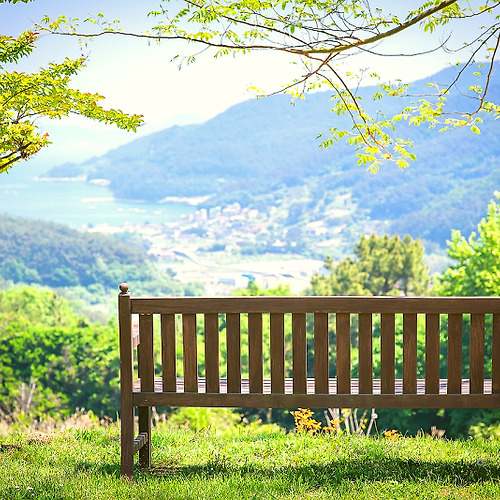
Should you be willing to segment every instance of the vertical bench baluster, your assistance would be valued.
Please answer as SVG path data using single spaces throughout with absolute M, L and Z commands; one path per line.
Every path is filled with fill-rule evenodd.
M 141 380 L 141 392 L 154 392 L 154 365 L 153 342 L 153 316 L 150 314 L 144 314 L 139 316 L 139 322 L 140 344 L 138 345 L 139 371 L 139 376 Z M 148 439 L 144 446 L 139 451 L 139 464 L 144 467 L 149 467 L 151 464 L 151 409 L 148 405 L 147 407 L 138 407 L 138 415 L 139 433 L 147 433 Z
M 249 389 L 251 393 L 263 393 L 263 356 L 262 333 L 262 313 L 249 313 L 248 318 L 248 327 L 249 369 Z
M 285 385 L 285 373 L 284 350 L 284 314 L 280 313 L 270 313 L 270 328 L 271 372 L 271 392 L 274 394 L 283 394 Z
M 139 377 L 141 380 L 141 391 L 154 391 L 154 370 L 153 347 L 153 316 L 150 314 L 141 314 L 139 317 L 139 323 L 140 343 L 138 346 L 139 368 Z
M 350 394 L 351 390 L 351 375 L 350 322 L 350 313 L 336 313 L 336 360 L 337 382 L 337 394 Z
M 241 338 L 240 317 L 240 313 L 226 313 L 227 357 L 227 393 L 241 393 Z
M 462 314 L 448 314 L 448 336 L 447 347 L 448 351 L 447 360 L 447 378 L 448 394 L 461 394 L 462 363 Z
M 482 394 L 484 391 L 484 353 L 485 331 L 485 318 L 484 314 L 471 314 L 470 335 L 470 394 Z
M 359 313 L 359 333 L 358 338 L 359 360 L 358 368 L 359 378 L 359 394 L 372 394 L 373 390 L 373 351 L 372 314 L 368 313 Z
M 184 378 L 184 392 L 198 392 L 197 353 L 197 342 L 196 319 L 196 314 L 183 314 L 182 318 L 183 326 L 183 356 Z
M 176 384 L 177 375 L 176 358 L 175 321 L 175 314 L 161 314 L 161 338 L 162 360 L 162 384 L 164 392 L 176 392 L 177 389 Z
M 381 316 L 381 390 L 382 394 L 395 394 L 395 315 L 391 313 L 382 313 Z
M 440 318 L 439 314 L 426 314 L 425 339 L 425 390 L 426 394 L 439 394 L 439 385 L 440 349 Z
M 327 394 L 329 391 L 328 381 L 329 383 L 329 367 L 328 324 L 328 313 L 314 313 L 314 359 L 315 381 L 315 393 L 320 394 Z
M 417 390 L 417 314 L 404 314 L 403 317 L 403 393 L 408 394 L 416 394 Z
M 306 313 L 292 313 L 292 332 L 293 354 L 293 394 L 306 394 L 307 360 L 306 354 L 307 350 L 306 335 Z
M 214 313 L 204 314 L 205 338 L 205 363 L 206 385 L 206 393 L 220 393 L 219 380 L 219 335 L 218 314 Z
M 492 393 L 496 394 L 500 393 L 500 314 L 493 314 L 492 323 L 493 321 L 492 344 Z

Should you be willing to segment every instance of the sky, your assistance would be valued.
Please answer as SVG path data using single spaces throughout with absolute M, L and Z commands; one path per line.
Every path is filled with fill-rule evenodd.
M 193 65 L 178 70 L 178 63 L 170 63 L 171 58 L 179 52 L 188 55 L 191 51 L 175 42 L 167 42 L 159 46 L 142 40 L 113 36 L 96 39 L 82 50 L 76 39 L 48 35 L 39 38 L 36 51 L 22 62 L 16 70 L 34 71 L 52 61 L 56 62 L 68 57 L 88 56 L 88 65 L 74 80 L 72 86 L 83 91 L 97 92 L 107 97 L 103 105 L 145 115 L 145 125 L 135 134 L 76 117 L 60 121 L 50 121 L 40 125 L 49 133 L 54 144 L 40 153 L 36 163 L 42 168 L 68 162 L 81 161 L 103 153 L 135 138 L 176 124 L 180 125 L 205 121 L 235 104 L 255 96 L 248 88 L 254 86 L 269 92 L 275 91 L 292 78 L 301 74 L 300 65 L 292 64 L 290 57 L 279 54 L 263 53 L 215 59 L 208 54 L 201 55 Z M 139 31 L 147 28 L 146 13 L 158 6 L 158 0 L 133 1 L 129 0 L 84 1 L 64 0 L 36 0 L 27 4 L 0 4 L 0 34 L 15 35 L 29 28 L 46 14 L 53 18 L 61 14 L 83 18 L 101 12 L 111 19 L 119 18 L 124 30 Z M 416 57 L 369 57 L 360 54 L 345 61 L 346 66 L 353 71 L 370 66 L 378 72 L 385 82 L 399 78 L 410 81 L 427 77 L 457 60 L 457 56 L 439 51 L 429 55 Z M 437 46 L 450 34 L 459 40 L 461 33 L 447 28 L 429 37 L 414 29 L 394 41 L 389 41 L 376 48 L 387 53 L 411 52 L 427 50 Z M 394 11 L 402 2 L 388 0 L 381 3 Z M 419 2 L 404 1 L 405 7 Z M 475 30 L 471 24 L 466 30 Z

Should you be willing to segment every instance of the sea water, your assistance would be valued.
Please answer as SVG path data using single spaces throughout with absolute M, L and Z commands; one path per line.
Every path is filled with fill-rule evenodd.
M 113 226 L 122 226 L 126 224 L 142 224 L 174 221 L 194 212 L 197 208 L 187 203 L 175 202 L 163 203 L 116 199 L 110 189 L 105 186 L 90 184 L 83 180 L 51 181 L 42 180 L 31 171 L 16 166 L 7 174 L 0 174 L 0 213 L 65 224 L 73 227 L 92 226 L 99 224 L 107 224 Z

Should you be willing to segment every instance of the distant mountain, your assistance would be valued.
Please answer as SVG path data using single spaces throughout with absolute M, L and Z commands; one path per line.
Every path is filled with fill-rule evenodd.
M 331 118 L 328 102 L 328 96 L 323 93 L 313 95 L 305 102 L 300 101 L 294 107 L 290 103 L 290 97 L 279 95 L 272 98 L 246 101 L 200 125 L 177 126 L 137 139 L 102 156 L 88 161 L 78 166 L 67 165 L 52 171 L 53 177 L 75 172 L 85 172 L 90 178 L 105 178 L 111 180 L 111 188 L 118 197 L 155 201 L 168 196 L 193 196 L 220 193 L 243 188 L 254 193 L 267 192 L 280 183 L 303 182 L 304 176 L 331 171 L 336 154 L 319 148 L 318 133 L 328 129 Z
M 334 126 L 338 128 L 349 126 L 348 122 L 330 111 L 330 92 L 317 92 L 291 106 L 289 96 L 281 95 L 240 103 L 203 124 L 173 127 L 136 140 L 80 165 L 66 165 L 53 169 L 52 176 L 59 177 L 85 173 L 89 179 L 106 178 L 116 197 L 150 200 L 159 200 L 167 196 L 214 195 L 211 204 L 222 204 L 238 200 L 243 206 L 258 202 L 260 196 L 309 183 L 326 193 L 350 192 L 358 207 L 375 220 L 386 220 L 388 231 L 411 234 L 443 245 L 454 227 L 468 233 L 476 226 L 495 190 L 500 188 L 500 170 L 497 165 L 500 154 L 499 123 L 488 118 L 479 137 L 466 130 L 455 130 L 442 133 L 422 127 L 400 126 L 399 134 L 414 139 L 418 161 L 402 172 L 392 164 L 383 166 L 379 174 L 373 175 L 356 166 L 353 148 L 339 142 L 327 150 L 319 148 L 318 134 Z M 454 93 L 448 98 L 450 108 L 459 109 L 463 105 L 470 109 L 470 100 L 459 93 Z M 494 80 L 489 89 L 488 100 L 500 102 L 500 84 Z M 439 82 L 451 81 L 454 69 L 448 69 L 436 75 L 433 80 Z M 360 89 L 368 106 L 376 106 L 368 100 L 376 89 L 368 87 Z M 388 114 L 402 104 L 396 99 L 383 103 Z M 415 82 L 413 93 L 427 92 L 425 85 L 426 81 Z M 466 79 L 460 85 L 465 89 L 475 81 Z

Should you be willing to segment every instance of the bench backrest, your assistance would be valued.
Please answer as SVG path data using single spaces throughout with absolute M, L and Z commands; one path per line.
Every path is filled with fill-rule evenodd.
M 468 379 L 465 391 L 471 394 L 500 393 L 500 298 L 329 297 L 134 298 L 124 290 L 120 297 L 121 363 L 132 370 L 133 348 L 138 345 L 138 360 L 141 391 L 154 391 L 155 362 L 154 358 L 153 317 L 159 315 L 161 345 L 157 358 L 164 392 L 179 392 L 178 376 L 183 375 L 183 392 L 197 393 L 203 377 L 204 393 L 221 393 L 221 376 L 228 379 L 223 392 L 238 394 L 242 392 L 262 394 L 266 377 L 270 378 L 270 393 L 285 394 L 286 378 L 290 377 L 293 394 L 328 394 L 332 376 L 335 380 L 336 394 L 350 394 L 356 381 L 355 393 L 373 395 L 375 378 L 378 385 L 377 392 L 389 395 L 394 394 L 398 377 L 402 378 L 402 393 L 417 394 L 417 379 L 424 379 L 425 394 L 439 394 L 441 381 L 446 378 L 447 394 L 459 394 L 464 391 L 463 378 Z M 138 334 L 133 335 L 133 315 L 138 315 Z M 125 381 L 122 370 L 122 390 L 127 390 L 132 374 Z M 487 389 L 484 378 L 491 379 Z

